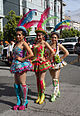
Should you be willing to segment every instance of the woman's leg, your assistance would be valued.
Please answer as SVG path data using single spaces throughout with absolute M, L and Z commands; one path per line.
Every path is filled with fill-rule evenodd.
M 40 81 L 39 72 L 36 72 L 35 75 L 36 75 L 37 83 L 38 97 L 36 101 L 36 103 L 39 103 L 41 96 L 41 92 L 40 85 Z
M 60 97 L 59 84 L 59 79 L 60 69 L 56 70 L 50 70 L 50 73 L 52 77 L 53 89 L 53 94 L 51 96 L 51 101 L 55 101 L 56 97 Z
M 40 72 L 39 74 L 40 78 L 40 82 L 41 94 L 41 98 L 39 102 L 39 104 L 42 104 L 44 102 L 45 98 L 45 76 L 46 72 Z
M 19 77 L 18 76 L 20 75 L 16 74 L 15 75 L 15 80 L 14 87 L 17 98 L 17 103 L 13 108 L 13 110 L 17 110 L 19 107 L 21 103 L 20 92 L 20 88 Z
M 20 74 L 19 78 L 20 86 L 22 94 L 23 99 L 22 104 L 19 108 L 19 110 L 24 110 L 25 108 L 25 106 L 26 108 L 28 104 L 27 95 L 28 91 L 28 87 L 26 85 L 26 72 L 25 72 L 21 74 Z

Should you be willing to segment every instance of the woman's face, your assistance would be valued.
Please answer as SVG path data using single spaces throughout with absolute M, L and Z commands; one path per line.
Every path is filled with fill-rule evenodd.
M 17 40 L 20 41 L 24 39 L 24 34 L 23 36 L 22 31 L 17 31 L 16 34 Z
M 42 33 L 37 33 L 37 41 L 40 42 L 43 40 L 44 36 Z
M 58 36 L 55 34 L 53 34 L 51 38 L 52 43 L 56 43 L 58 40 Z

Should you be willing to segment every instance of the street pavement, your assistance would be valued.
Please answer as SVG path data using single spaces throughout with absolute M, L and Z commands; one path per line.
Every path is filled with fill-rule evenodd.
M 45 101 L 44 103 L 40 105 L 35 103 L 35 101 L 37 98 L 36 78 L 34 72 L 28 72 L 27 75 L 27 83 L 29 87 L 28 98 L 29 103 L 27 108 L 23 111 L 13 111 L 12 107 L 16 104 L 16 99 L 15 92 L 13 87 L 14 81 L 13 75 L 14 77 L 14 75 L 9 72 L 9 67 L 1 66 L 0 67 L 0 116 L 80 116 L 80 63 L 78 63 L 76 59 L 77 57 L 73 55 L 71 56 L 69 56 L 66 60 L 68 63 L 68 65 L 63 68 L 62 69 L 60 75 L 60 85 L 61 97 L 56 99 L 56 101 L 54 102 L 50 102 L 50 96 L 53 91 L 52 83 L 50 73 L 49 75 L 49 71 L 47 71 L 46 78 L 45 77 L 46 85 L 46 89 L 45 94 L 46 96 Z

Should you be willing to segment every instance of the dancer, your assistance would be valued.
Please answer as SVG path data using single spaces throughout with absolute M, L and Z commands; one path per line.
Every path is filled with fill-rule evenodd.
M 45 81 L 44 78 L 45 80 L 45 76 L 47 69 L 49 69 L 51 66 L 51 64 L 49 60 L 47 59 L 45 59 L 45 49 L 46 47 L 50 50 L 51 54 L 52 57 L 54 54 L 54 52 L 48 43 L 44 41 L 44 37 L 46 34 L 45 30 L 41 29 L 43 28 L 39 28 L 35 31 L 37 36 L 37 41 L 35 45 L 34 45 L 32 49 L 33 49 L 34 57 L 32 61 L 34 66 L 34 70 L 37 78 L 37 82 L 38 96 L 38 100 L 37 98 L 36 103 L 42 104 L 44 102 L 45 98 Z
M 56 99 L 56 97 L 60 97 L 59 82 L 59 76 L 61 67 L 65 66 L 67 63 L 64 61 L 63 60 L 65 57 L 69 55 L 69 53 L 66 48 L 65 49 L 63 45 L 58 43 L 59 35 L 57 32 L 52 32 L 51 35 L 51 46 L 54 52 L 55 52 L 55 57 L 54 55 L 52 59 L 51 60 L 51 62 L 52 66 L 49 70 L 52 77 L 53 89 L 53 94 L 51 96 L 51 102 L 55 101 Z M 65 54 L 60 57 L 59 54 L 59 50 L 62 50 L 64 53 Z
M 28 45 L 24 40 L 26 33 L 26 29 L 24 27 L 20 26 L 16 28 L 16 35 L 17 41 L 14 48 L 13 49 L 13 59 L 12 64 L 10 68 L 10 70 L 13 74 L 14 72 L 15 81 L 14 86 L 17 98 L 17 104 L 12 108 L 15 110 L 17 110 L 19 107 L 19 110 L 24 110 L 28 103 L 27 96 L 28 88 L 26 84 L 26 72 L 32 70 L 33 66 L 32 68 L 32 65 L 28 59 L 32 57 L 33 56 L 33 52 L 32 51 Z M 20 89 L 22 91 L 23 97 L 23 101 L 21 105 L 21 102 Z M 28 56 L 25 56 L 25 52 L 27 48 L 28 54 L 29 52 Z
M 28 29 L 27 24 L 31 22 L 33 13 L 35 13 L 36 10 L 35 9 L 31 10 L 22 17 L 22 20 L 21 18 L 16 29 L 16 36 L 17 42 L 16 42 L 14 47 L 13 50 L 13 59 L 12 64 L 10 70 L 13 74 L 14 72 L 15 81 L 14 86 L 17 98 L 17 104 L 12 108 L 15 110 L 19 109 L 20 110 L 24 110 L 28 103 L 27 96 L 28 88 L 26 84 L 26 72 L 32 70 L 33 68 L 32 64 L 29 59 L 30 58 L 33 56 L 33 53 L 31 49 L 28 45 L 29 44 L 25 42 L 25 37 L 27 33 L 26 28 Z M 21 93 L 22 91 L 23 99 L 22 104 L 21 101 L 21 96 L 20 92 Z M 30 27 L 33 25 L 28 26 Z M 26 51 L 26 55 L 25 53 Z M 27 53 L 28 51 L 28 55 Z M 21 92 L 20 91 L 21 89 Z
M 32 61 L 32 62 L 34 66 L 34 70 L 37 78 L 37 82 L 38 96 L 38 100 L 37 98 L 36 103 L 42 104 L 44 102 L 45 98 L 45 82 L 44 78 L 45 80 L 45 76 L 47 69 L 49 69 L 51 66 L 51 64 L 49 60 L 47 59 L 49 58 L 45 58 L 45 50 L 47 47 L 50 51 L 51 55 L 52 58 L 54 54 L 54 52 L 50 46 L 46 41 L 45 43 L 45 38 L 44 40 L 46 34 L 47 34 L 45 30 L 42 28 L 42 24 L 47 17 L 47 16 L 49 12 L 49 9 L 51 8 L 46 8 L 48 9 L 45 9 L 43 13 L 42 12 L 40 20 L 37 26 L 37 29 L 35 31 L 37 38 L 36 37 L 37 42 L 34 44 L 33 49 L 32 47 L 34 53 L 34 57 Z

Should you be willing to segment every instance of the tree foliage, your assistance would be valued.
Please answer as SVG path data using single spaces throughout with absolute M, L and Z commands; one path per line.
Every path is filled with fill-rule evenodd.
M 22 17 L 20 16 L 16 16 L 15 12 L 12 10 L 11 10 L 7 16 L 4 17 L 7 19 L 7 24 L 5 24 L 3 31 L 4 29 L 4 39 L 10 41 L 10 39 L 16 38 L 15 37 L 15 29 L 18 23 L 20 18 Z
M 72 28 L 70 29 L 64 29 L 61 34 L 61 38 L 72 37 L 78 36 L 79 38 L 80 34 L 80 31 L 76 30 Z
M 7 19 L 7 24 L 5 24 L 4 29 L 4 38 L 5 40 L 10 41 L 10 39 L 16 38 L 15 37 L 15 28 L 16 28 L 19 21 L 21 17 L 22 16 L 16 16 L 15 12 L 12 10 L 11 10 L 7 16 L 4 17 Z M 29 36 L 29 34 L 32 29 L 33 28 L 30 28 L 27 30 L 28 34 Z
M 0 40 L 3 40 L 3 34 L 1 30 L 0 33 Z

